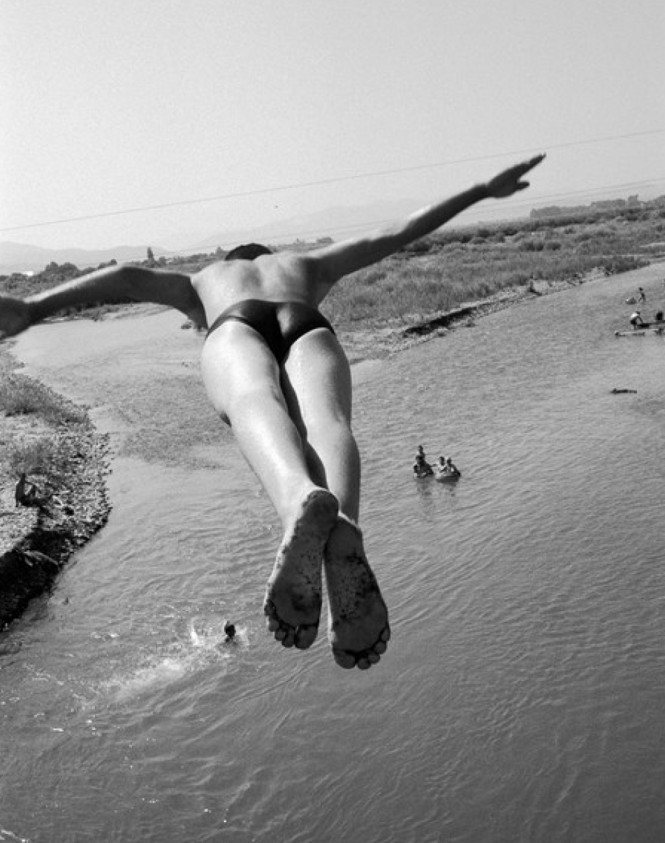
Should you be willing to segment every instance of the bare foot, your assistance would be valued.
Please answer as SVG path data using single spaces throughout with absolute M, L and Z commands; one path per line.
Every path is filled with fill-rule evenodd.
M 328 634 L 335 661 L 343 668 L 367 669 L 379 661 L 380 657 L 386 650 L 390 634 L 387 607 L 381 595 L 378 584 L 365 556 L 360 529 L 345 517 L 340 515 L 327 543 L 324 554 L 324 566 L 328 591 L 330 620 Z
M 274 567 L 268 583 L 264 603 L 264 611 L 268 619 L 268 628 L 284 646 L 305 649 L 311 646 L 317 635 L 320 616 L 322 588 L 321 573 L 323 550 L 337 517 L 338 502 L 335 496 L 326 489 L 317 489 L 306 497 L 290 528 L 285 535 L 277 555 Z

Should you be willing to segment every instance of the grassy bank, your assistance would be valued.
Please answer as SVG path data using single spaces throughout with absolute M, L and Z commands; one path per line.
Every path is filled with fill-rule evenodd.
M 433 313 L 450 310 L 466 302 L 484 299 L 505 291 L 527 286 L 532 282 L 555 284 L 578 281 L 592 273 L 613 274 L 641 267 L 665 253 L 665 204 L 652 203 L 636 212 L 626 208 L 604 213 L 587 212 L 576 215 L 562 215 L 459 229 L 442 229 L 439 233 L 415 243 L 380 264 L 357 273 L 352 282 L 340 284 L 325 302 L 326 311 L 336 325 L 350 326 L 371 321 L 409 324 Z
M 621 201 L 567 210 L 554 208 L 548 213 L 535 212 L 527 219 L 459 228 L 446 228 L 411 245 L 397 254 L 346 279 L 332 291 L 322 308 L 335 325 L 343 330 L 390 325 L 408 325 L 463 304 L 527 286 L 533 281 L 552 284 L 576 281 L 598 272 L 609 275 L 646 265 L 652 258 L 665 256 L 665 198 L 649 202 Z M 84 273 L 72 264 L 51 264 L 44 271 L 30 278 L 17 275 L 0 278 L 0 291 L 25 296 Z M 213 253 L 159 260 L 158 266 L 193 273 L 224 255 L 218 248 Z M 98 317 L 111 308 L 88 309 L 86 314 Z M 317 244 L 295 243 L 289 248 L 310 249 Z

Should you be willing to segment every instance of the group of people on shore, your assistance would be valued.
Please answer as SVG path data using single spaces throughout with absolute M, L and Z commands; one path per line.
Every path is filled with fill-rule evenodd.
M 640 309 L 635 309 L 631 314 L 629 320 L 631 325 L 634 330 L 650 327 L 655 324 L 659 326 L 663 325 L 664 319 L 663 309 L 660 309 L 655 313 L 654 322 L 647 322 L 642 318 Z M 643 288 L 639 286 L 637 300 L 631 296 L 626 302 L 630 304 L 646 302 L 646 295 Z
M 658 326 L 662 326 L 664 322 L 664 315 L 662 309 L 655 313 L 654 320 L 653 322 L 647 322 L 643 319 L 639 310 L 635 310 L 631 315 L 629 320 L 634 330 L 639 330 L 637 329 Z
M 439 456 L 438 460 L 433 466 L 427 461 L 423 446 L 419 444 L 413 467 L 413 474 L 415 478 L 422 479 L 431 476 L 438 478 L 456 478 L 461 477 L 461 473 L 452 461 L 450 457 L 446 459 L 443 455 Z

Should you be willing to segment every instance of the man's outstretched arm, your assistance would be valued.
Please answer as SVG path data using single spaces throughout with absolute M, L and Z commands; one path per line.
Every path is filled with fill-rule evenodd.
M 415 212 L 402 221 L 363 237 L 334 244 L 311 253 L 320 263 L 323 277 L 331 284 L 348 274 L 376 262 L 393 253 L 411 242 L 431 233 L 458 214 L 482 199 L 507 197 L 528 187 L 529 183 L 523 180 L 523 176 L 540 163 L 545 156 L 539 155 L 502 172 L 485 184 L 481 184 L 445 200 L 430 205 Z
M 69 307 L 89 304 L 122 302 L 127 300 L 168 305 L 183 312 L 198 324 L 205 324 L 205 317 L 201 303 L 193 288 L 189 276 L 183 274 L 134 266 L 117 266 L 98 270 L 23 299 L 0 296 L 0 339 L 19 333 L 34 324 Z

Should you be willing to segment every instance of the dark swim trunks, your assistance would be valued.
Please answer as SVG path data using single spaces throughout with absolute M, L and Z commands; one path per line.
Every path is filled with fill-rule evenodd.
M 295 341 L 310 331 L 319 328 L 325 328 L 334 334 L 334 330 L 328 320 L 315 308 L 299 302 L 275 302 L 252 299 L 247 299 L 236 303 L 225 310 L 216 318 L 208 331 L 206 338 L 221 325 L 229 319 L 239 321 L 254 329 L 265 341 L 277 360 L 280 364 L 287 355 L 290 348 Z

